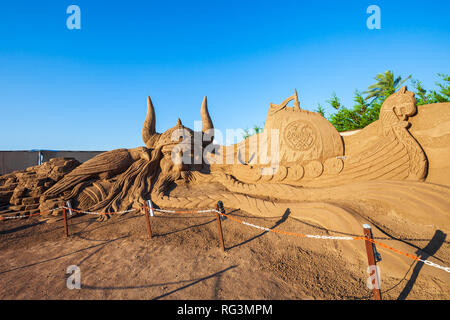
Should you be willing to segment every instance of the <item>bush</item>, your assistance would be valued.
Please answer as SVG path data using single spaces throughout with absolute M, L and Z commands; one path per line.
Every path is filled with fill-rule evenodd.
M 353 107 L 347 108 L 341 104 L 340 98 L 333 92 L 331 99 L 326 102 L 336 111 L 326 117 L 324 108 L 319 104 L 315 111 L 321 114 L 331 122 L 339 132 L 360 129 L 379 119 L 379 114 L 382 104 L 388 96 L 398 90 L 411 76 L 409 76 L 403 80 L 399 77 L 395 78 L 392 71 L 387 71 L 384 73 L 378 74 L 375 78 L 378 82 L 370 86 L 364 93 L 367 97 L 363 97 L 363 93 L 356 90 L 354 96 L 355 103 Z M 429 91 L 425 89 L 420 81 L 412 79 L 413 87 L 418 105 L 443 102 L 450 102 L 450 92 L 449 87 L 450 79 L 449 75 L 437 73 L 443 83 L 435 82 L 439 90 Z

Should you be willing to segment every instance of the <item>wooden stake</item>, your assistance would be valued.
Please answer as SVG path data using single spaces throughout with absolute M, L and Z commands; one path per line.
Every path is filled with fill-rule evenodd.
M 65 207 L 63 207 L 63 212 L 64 222 L 65 234 L 67 238 L 69 235 L 68 224 L 67 217 L 67 213 Z
M 370 276 L 372 280 L 373 292 L 373 300 L 382 300 L 381 295 L 380 285 L 380 281 L 378 271 L 376 266 L 376 262 L 374 254 L 374 247 L 372 242 L 365 240 L 366 249 L 368 260 Z M 363 225 L 364 230 L 364 234 L 367 239 L 373 239 L 371 228 L 367 223 Z
M 217 221 L 218 225 L 219 238 L 220 244 L 222 251 L 225 251 L 223 235 L 222 227 L 221 222 L 221 216 L 220 214 L 216 212 Z M 225 213 L 224 209 L 223 204 L 220 200 L 217 204 L 216 209 L 222 213 Z
M 152 238 L 152 234 L 150 222 L 150 218 L 149 217 L 150 213 L 145 210 L 145 207 L 144 209 L 144 215 L 145 213 L 147 227 L 148 237 L 150 239 Z M 148 201 L 149 205 L 149 211 L 152 210 L 151 201 Z

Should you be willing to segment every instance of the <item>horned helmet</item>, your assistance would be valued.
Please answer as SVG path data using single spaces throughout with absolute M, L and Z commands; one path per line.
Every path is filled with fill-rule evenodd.
M 200 113 L 202 121 L 202 132 L 197 134 L 192 130 L 184 126 L 179 118 L 176 125 L 161 134 L 156 132 L 155 126 L 156 122 L 155 111 L 151 98 L 147 96 L 147 112 L 142 131 L 142 137 L 145 144 L 148 149 L 154 149 L 161 152 L 163 156 L 160 164 L 162 172 L 177 172 L 200 169 L 202 162 L 198 166 L 199 161 L 194 161 L 194 157 L 202 154 L 202 148 L 213 141 L 214 129 L 209 113 L 207 105 L 207 97 L 205 96 L 203 100 Z

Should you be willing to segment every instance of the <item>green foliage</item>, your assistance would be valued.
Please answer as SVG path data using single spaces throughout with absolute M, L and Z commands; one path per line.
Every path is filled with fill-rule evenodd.
M 432 90 L 430 102 L 431 103 L 450 102 L 450 90 L 449 86 L 450 82 L 450 77 L 447 75 L 438 73 L 438 76 L 443 79 L 441 80 L 445 83 L 441 83 L 437 82 L 435 84 L 440 88 L 438 92 Z
M 412 82 L 413 86 L 416 91 L 416 97 L 417 105 L 419 105 L 428 104 L 430 99 L 431 98 L 429 93 L 427 93 L 427 90 L 423 87 L 421 82 L 418 80 L 414 79 L 410 82 Z
M 388 71 L 379 74 L 374 78 L 378 81 L 370 86 L 368 90 L 362 93 L 356 90 L 354 94 L 354 100 L 355 104 L 350 108 L 343 106 L 339 97 L 333 92 L 331 98 L 326 102 L 336 111 L 326 118 L 335 126 L 338 131 L 344 131 L 360 129 L 379 119 L 379 113 L 382 105 L 387 97 L 398 90 L 405 82 L 411 78 L 410 74 L 403 80 L 401 76 L 395 77 L 393 71 Z M 445 102 L 450 102 L 450 77 L 446 74 L 437 73 L 442 82 L 436 82 L 439 91 L 429 91 L 423 87 L 422 83 L 418 80 L 411 80 L 416 97 L 417 105 Z M 319 108 L 315 111 L 321 113 L 325 118 L 325 111 L 319 103 Z M 363 94 L 367 95 L 364 98 Z
M 258 125 L 255 124 L 253 128 L 254 134 L 257 134 L 262 132 L 263 130 L 263 128 L 258 126 Z
M 347 108 L 339 103 L 340 99 L 336 97 L 336 93 L 333 93 L 332 98 L 327 101 L 333 108 L 338 109 L 335 113 L 330 115 L 328 119 L 335 127 L 339 131 L 346 131 L 359 129 L 363 128 L 374 121 L 378 119 L 379 111 L 385 98 L 383 95 L 369 103 L 358 90 L 355 90 L 354 97 L 355 105 L 351 108 Z
M 416 92 L 417 105 L 429 104 L 433 103 L 450 102 L 450 90 L 449 86 L 450 82 L 450 77 L 447 75 L 438 73 L 438 76 L 442 79 L 443 83 L 437 82 L 435 83 L 439 89 L 439 91 L 433 90 L 434 91 L 429 91 L 423 87 L 422 83 L 418 80 L 412 80 L 413 86 Z
M 439 101 L 440 102 L 449 102 L 450 100 L 450 86 L 449 88 L 450 81 L 450 77 L 446 74 L 442 74 L 438 73 L 438 76 L 441 77 L 444 82 L 443 84 L 436 82 L 436 85 L 440 88 L 439 93 L 435 93 L 435 91 L 434 90 L 435 99 Z
M 244 129 L 244 133 L 242 134 L 243 138 L 244 139 L 245 139 L 255 134 L 261 133 L 263 131 L 263 127 L 259 127 L 259 126 L 255 124 L 252 130 L 248 128 Z
M 318 113 L 320 113 L 324 118 L 325 116 L 325 110 L 320 104 L 319 102 L 318 105 L 318 106 L 316 110 L 314 111 Z
M 335 92 L 334 91 L 330 100 L 327 100 L 327 104 L 328 102 L 334 109 L 339 110 L 341 108 L 341 104 L 340 100 L 337 96 Z
M 329 120 L 335 126 L 338 131 L 345 131 L 354 129 L 358 127 L 357 125 L 358 121 L 356 114 L 349 109 L 342 107 L 339 111 L 334 114 L 332 114 Z
M 242 134 L 243 138 L 244 139 L 245 139 L 251 136 L 250 130 L 247 128 L 245 130 L 244 128 L 244 133 Z

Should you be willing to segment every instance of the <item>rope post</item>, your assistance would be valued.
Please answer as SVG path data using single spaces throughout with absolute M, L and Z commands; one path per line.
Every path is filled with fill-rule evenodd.
M 67 215 L 66 209 L 63 204 L 63 212 L 64 222 L 65 234 L 67 238 L 69 235 L 69 234 L 68 226 Z
M 65 202 L 67 203 L 66 204 L 69 209 L 68 208 L 70 216 L 74 215 L 73 214 L 73 212 L 70 200 Z
M 152 204 L 151 200 L 147 200 L 148 208 L 148 212 L 147 212 L 144 207 L 144 212 L 146 219 L 147 228 L 148 238 L 150 239 L 152 238 L 152 234 L 150 222 L 150 216 L 154 216 Z
M 369 269 L 368 267 L 369 276 L 369 280 L 371 280 L 371 284 L 373 289 L 373 300 L 382 300 L 380 286 L 380 281 L 377 267 L 376 262 L 381 260 L 378 253 L 375 248 L 374 243 L 368 240 L 373 240 L 372 230 L 370 225 L 364 224 L 363 226 L 364 230 L 366 250 L 368 259 Z M 378 255 L 375 258 L 375 252 Z
M 218 226 L 218 228 L 220 244 L 222 251 L 225 251 L 225 249 L 223 235 L 221 220 L 221 216 L 217 211 L 216 214 Z M 216 208 L 216 210 L 222 213 L 223 214 L 225 214 L 225 212 L 222 201 L 218 201 Z

